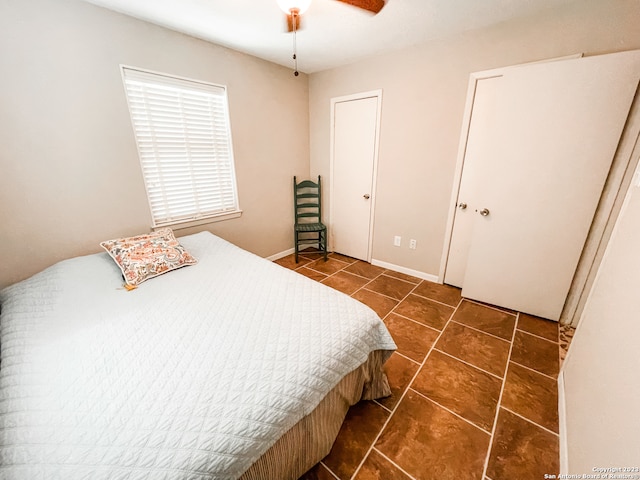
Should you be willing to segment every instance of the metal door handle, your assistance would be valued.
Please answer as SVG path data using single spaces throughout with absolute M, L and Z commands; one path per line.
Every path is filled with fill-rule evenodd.
M 490 212 L 487 208 L 483 208 L 480 212 L 479 211 L 480 215 L 484 216 L 488 216 Z
M 459 205 L 458 203 L 458 208 L 462 209 L 460 210 L 465 210 L 467 208 L 467 204 L 465 203 L 460 203 Z
M 370 197 L 370 195 L 368 194 L 366 194 L 364 195 L 363 196 L 364 199 L 369 199 Z

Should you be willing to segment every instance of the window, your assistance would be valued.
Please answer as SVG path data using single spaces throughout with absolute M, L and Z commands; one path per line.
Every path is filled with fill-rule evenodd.
M 153 73 L 123 66 L 122 70 L 126 93 L 154 227 L 217 217 L 240 216 L 233 160 L 227 97 L 225 87 Z

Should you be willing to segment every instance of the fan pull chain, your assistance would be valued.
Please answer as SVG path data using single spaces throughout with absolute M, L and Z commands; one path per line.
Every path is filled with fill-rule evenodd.
M 297 64 L 297 23 L 299 18 L 297 13 L 292 13 L 293 35 L 293 50 L 294 70 L 294 75 L 297 76 L 299 75 Z

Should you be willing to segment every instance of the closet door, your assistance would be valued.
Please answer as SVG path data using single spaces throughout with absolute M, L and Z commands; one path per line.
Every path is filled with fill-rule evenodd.
M 332 99 L 332 112 L 333 116 L 331 174 L 330 219 L 329 233 L 333 251 L 351 257 L 367 261 L 371 260 L 372 227 L 374 203 L 376 161 L 381 92 L 377 91 Z
M 463 285 L 468 257 L 468 253 L 472 239 L 473 229 L 477 214 L 479 191 L 482 187 L 482 182 L 479 178 L 482 172 L 483 159 L 489 155 L 494 141 L 491 137 L 496 99 L 500 91 L 501 75 L 478 80 L 474 92 L 474 99 L 466 142 L 463 171 L 460 182 L 456 207 L 446 270 L 444 278 L 444 283 L 461 288 Z
M 472 238 L 463 281 L 463 296 L 556 320 L 560 315 L 636 90 L 640 76 L 640 52 L 615 54 L 513 68 L 501 78 L 499 94 L 492 98 L 496 103 L 491 116 L 490 149 L 485 149 L 477 177 L 479 183 Z

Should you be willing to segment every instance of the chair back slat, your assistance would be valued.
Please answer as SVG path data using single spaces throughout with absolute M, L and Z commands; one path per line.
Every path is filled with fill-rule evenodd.
M 295 224 L 294 231 L 295 262 L 298 263 L 298 254 L 301 246 L 306 247 L 309 245 L 316 244 L 318 248 L 323 254 L 324 260 L 327 261 L 327 228 L 322 222 L 321 176 L 318 176 L 318 181 L 305 180 L 298 183 L 295 175 L 293 179 Z
M 314 182 L 310 180 L 305 180 L 298 183 L 294 176 L 294 200 L 295 224 L 301 223 L 300 220 L 304 218 L 304 223 L 321 223 L 321 177 L 318 175 L 318 181 Z

